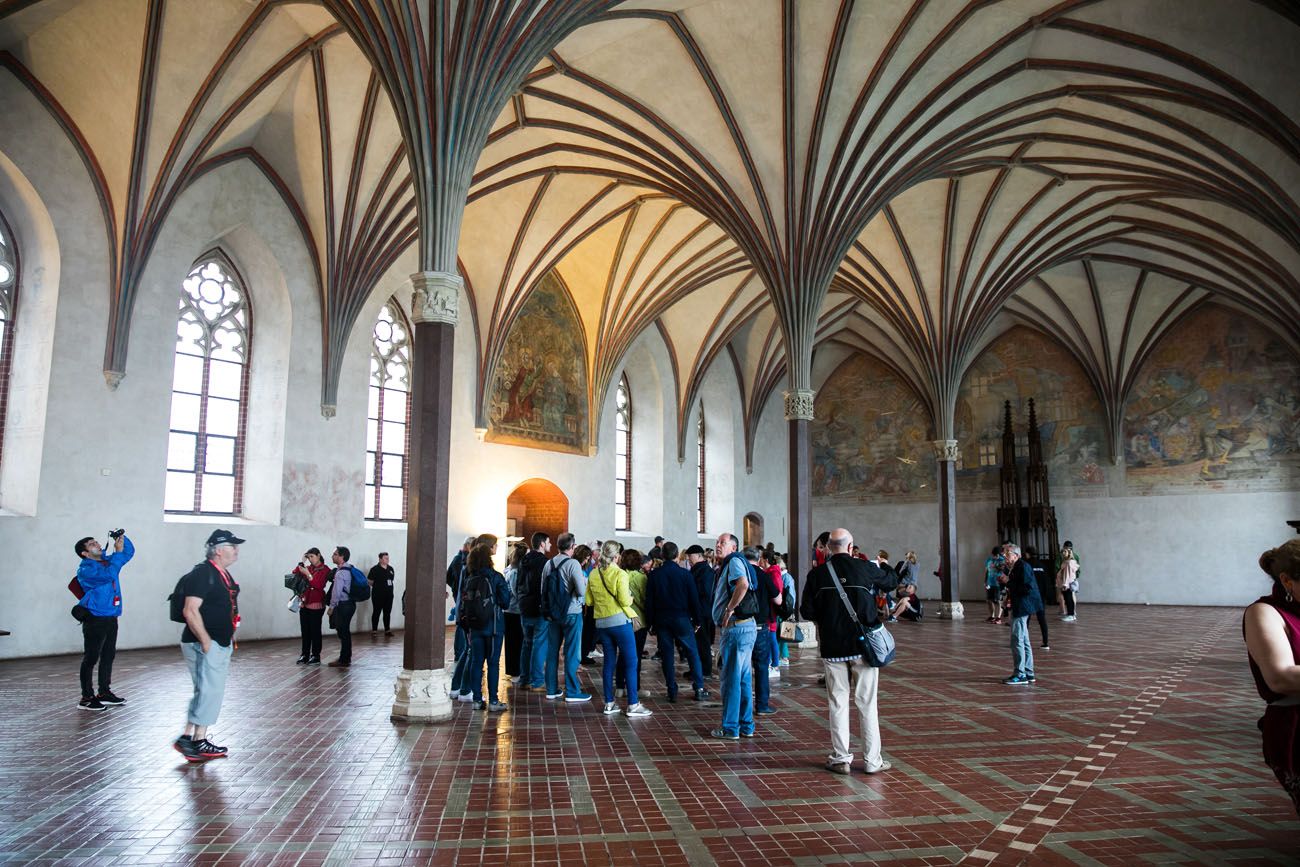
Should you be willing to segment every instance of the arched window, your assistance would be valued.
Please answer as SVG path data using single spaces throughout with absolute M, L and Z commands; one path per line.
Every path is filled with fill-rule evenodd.
M 8 389 L 13 353 L 14 330 L 18 285 L 18 258 L 10 230 L 2 215 L 0 215 L 0 456 L 2 453 L 8 395 Z
M 213 252 L 199 260 L 181 285 L 164 503 L 166 512 L 198 514 L 236 515 L 241 511 L 251 324 L 251 313 L 246 290 L 234 267 L 221 253 Z
M 364 519 L 403 522 L 407 516 L 407 462 L 410 413 L 411 363 L 410 331 L 398 302 L 391 300 L 381 309 L 373 331 L 368 408 Z
M 616 462 L 614 524 L 616 530 L 629 530 L 631 526 L 632 498 L 632 407 L 627 379 L 625 373 L 620 379 L 616 393 Z
M 702 401 L 699 408 L 699 417 L 697 431 L 698 461 L 697 490 L 697 532 L 701 534 L 706 533 L 706 471 L 705 448 L 705 417 Z

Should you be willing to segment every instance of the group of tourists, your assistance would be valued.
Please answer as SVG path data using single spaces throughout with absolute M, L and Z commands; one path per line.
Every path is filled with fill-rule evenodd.
M 604 713 L 648 718 L 639 680 L 647 635 L 656 634 L 669 703 L 677 701 L 676 654 L 685 659 L 695 700 L 708 699 L 716 636 L 721 719 L 711 736 L 729 741 L 755 736 L 755 717 L 772 713 L 768 683 L 774 661 L 789 651 L 775 636 L 776 625 L 795 615 L 795 583 L 775 550 L 739 546 L 734 534 L 723 533 L 711 552 L 658 539 L 648 558 L 611 540 L 594 546 L 577 545 L 574 535 L 536 533 L 529 547 L 512 547 L 505 576 L 493 567 L 498 540 L 490 534 L 467 538 L 446 574 L 457 605 L 453 697 L 492 712 L 507 709 L 497 690 L 503 645 L 510 682 L 557 702 L 582 703 L 592 700 L 577 681 L 587 617 L 602 647 Z M 828 699 L 831 739 L 827 770 L 850 774 L 854 763 L 849 726 L 850 700 L 859 712 L 864 772 L 872 775 L 892 767 L 882 754 L 877 711 L 878 664 L 863 647 L 866 634 L 910 609 L 915 592 L 914 553 L 894 569 L 883 550 L 873 559 L 861 556 L 848 530 L 836 529 L 820 536 L 797 612 L 816 625 Z M 221 528 L 206 539 L 203 560 L 181 578 L 169 600 L 172 620 L 184 625 L 180 647 L 193 683 L 184 729 L 172 746 L 195 763 L 228 756 L 228 749 L 209 740 L 207 731 L 219 715 L 239 621 L 239 586 L 229 571 L 245 540 Z M 1273 581 L 1272 591 L 1247 608 L 1243 624 L 1251 673 L 1268 708 L 1260 722 L 1265 760 L 1300 809 L 1300 542 L 1294 539 L 1261 555 L 1260 565 Z M 126 702 L 110 686 L 123 593 L 119 575 L 136 550 L 124 531 L 114 530 L 107 545 L 87 536 L 74 543 L 79 570 L 68 586 L 79 599 L 72 614 L 81 624 L 86 646 L 80 669 L 81 709 L 97 711 Z M 319 664 L 321 619 L 330 615 L 340 636 L 339 668 L 351 663 L 347 626 L 361 597 L 376 596 L 375 629 L 382 615 L 387 633 L 393 578 L 386 553 L 366 577 L 350 564 L 347 547 L 334 548 L 331 571 L 315 547 L 292 572 L 306 583 L 297 596 L 303 636 L 301 665 Z M 1044 610 L 1041 571 L 1018 545 L 1008 542 L 991 552 L 987 565 L 990 622 L 1010 621 L 1013 669 L 1008 686 L 1037 682 L 1027 618 Z M 1073 622 L 1080 565 L 1072 544 L 1066 541 L 1057 559 L 1053 587 L 1061 595 L 1062 617 Z
M 286 583 L 295 592 L 289 608 L 297 611 L 300 623 L 301 651 L 297 665 L 321 665 L 322 621 L 327 622 L 339 639 L 339 655 L 328 667 L 350 667 L 352 660 L 352 620 L 356 613 L 358 603 L 368 599 L 372 602 L 371 634 L 375 635 L 382 618 L 385 636 L 392 636 L 391 616 L 394 594 L 395 573 L 387 552 L 381 552 L 375 565 L 364 575 L 350 562 L 351 552 L 347 546 L 337 546 L 330 555 L 332 566 L 326 565 L 319 547 L 309 548 L 286 577 Z
M 685 661 L 694 701 L 712 698 L 705 681 L 713 676 L 714 638 L 734 616 L 722 595 L 724 583 L 733 590 L 743 578 L 737 601 L 753 636 L 746 646 L 746 690 L 753 689 L 748 716 L 742 717 L 738 647 L 722 646 L 722 681 L 738 688 L 723 693 L 723 732 L 733 738 L 753 731 L 753 714 L 771 714 L 768 679 L 779 674 L 779 661 L 789 655 L 776 636 L 777 623 L 794 615 L 794 583 L 777 551 L 752 547 L 738 552 L 735 536 L 724 533 L 711 553 L 696 544 L 684 549 L 660 537 L 646 555 L 612 540 L 583 546 L 567 531 L 554 539 L 540 531 L 525 544 L 511 546 L 504 575 L 492 565 L 499 539 L 490 534 L 467 538 L 446 572 L 456 606 L 455 664 L 452 677 L 453 698 L 493 713 L 508 708 L 498 691 L 502 653 L 509 682 L 556 702 L 583 703 L 591 700 L 578 678 L 581 663 L 601 659 L 603 713 L 645 718 L 653 713 L 642 701 L 641 676 L 648 636 L 655 635 L 669 704 L 679 700 L 677 659 Z M 728 679 L 728 664 L 737 666 Z

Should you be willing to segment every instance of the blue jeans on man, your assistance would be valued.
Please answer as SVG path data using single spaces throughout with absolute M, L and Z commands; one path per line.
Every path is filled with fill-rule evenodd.
M 661 621 L 656 624 L 656 631 L 668 696 L 674 699 L 678 692 L 674 659 L 675 645 L 679 643 L 689 665 L 695 691 L 703 690 L 703 674 L 693 628 L 688 617 L 676 617 Z
M 753 711 L 758 712 L 770 711 L 770 698 L 769 667 L 771 663 L 771 645 L 769 637 L 772 633 L 767 629 L 766 624 L 759 623 L 756 628 L 757 632 L 751 655 L 753 688 Z
M 549 642 L 548 622 L 541 616 L 535 617 L 522 616 L 523 638 L 520 657 L 520 675 L 526 687 L 538 688 L 545 686 L 545 667 Z
M 754 729 L 751 661 L 756 638 L 755 620 L 750 619 L 739 623 L 733 623 L 723 630 L 720 645 L 721 658 L 722 724 L 720 729 L 729 736 L 753 734 Z
M 1010 627 L 1010 644 L 1013 656 L 1014 670 L 1013 675 L 1021 677 L 1034 677 L 1034 662 L 1028 626 L 1029 616 L 1012 617 Z
M 565 669 L 565 685 L 564 694 L 566 698 L 576 698 L 584 694 L 578 683 L 577 675 L 581 652 L 583 628 L 583 618 L 581 613 L 569 613 L 563 621 L 552 621 L 548 623 L 548 647 L 546 657 L 545 677 L 548 696 L 560 695 L 558 680 L 558 665 L 561 642 L 564 647 Z
M 462 691 L 471 691 L 475 702 L 483 702 L 483 669 L 486 661 L 489 702 L 495 704 L 498 700 L 499 667 L 504 634 L 473 630 L 470 634 L 468 655 L 470 659 L 462 684 Z

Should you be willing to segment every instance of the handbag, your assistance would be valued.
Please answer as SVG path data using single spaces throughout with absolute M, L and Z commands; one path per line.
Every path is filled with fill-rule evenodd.
M 288 610 L 292 613 L 298 613 L 300 609 L 300 604 L 301 602 L 300 597 L 295 595 L 290 598 L 287 604 Z
M 842 602 L 859 631 L 858 639 L 861 646 L 861 655 L 868 666 L 875 668 L 885 667 L 895 661 L 896 650 L 895 640 L 882 623 L 877 623 L 872 629 L 863 626 L 856 611 L 850 602 L 829 558 L 826 564 L 830 575 Z
M 295 594 L 300 596 L 304 594 L 310 585 L 306 578 L 296 572 L 284 574 L 284 586 Z
M 779 638 L 784 641 L 792 643 L 801 643 L 804 639 L 804 634 L 796 621 L 788 620 L 780 623 Z

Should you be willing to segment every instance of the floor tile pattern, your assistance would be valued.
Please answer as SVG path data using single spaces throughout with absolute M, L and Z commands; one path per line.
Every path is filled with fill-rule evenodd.
M 900 660 L 881 677 L 881 726 L 890 773 L 841 777 L 822 770 L 829 745 L 816 651 L 802 651 L 772 686 L 776 716 L 760 718 L 756 739 L 724 743 L 707 737 L 720 713 L 717 703 L 666 702 L 657 662 L 642 667 L 652 718 L 605 717 L 598 702 L 567 706 L 502 686 L 511 709 L 492 716 L 460 704 L 451 723 L 435 726 L 395 726 L 388 718 L 401 638 L 359 636 L 351 670 L 296 667 L 297 642 L 259 642 L 238 648 L 215 741 L 230 746 L 231 758 L 190 767 L 169 747 L 181 724 L 190 685 L 178 651 L 170 648 L 119 653 L 114 687 L 129 703 L 96 715 L 76 709 L 76 657 L 0 662 L 0 862 L 31 864 L 793 864 L 1300 864 L 1300 822 L 1261 760 L 1256 722 L 1262 711 L 1245 664 L 1238 611 L 1222 609 L 1082 606 L 1078 623 L 1051 622 L 1051 652 L 1036 649 L 1037 685 L 1002 687 L 1010 666 L 1008 628 L 974 621 L 895 625 Z M 582 670 L 589 689 L 599 694 L 599 668 Z

